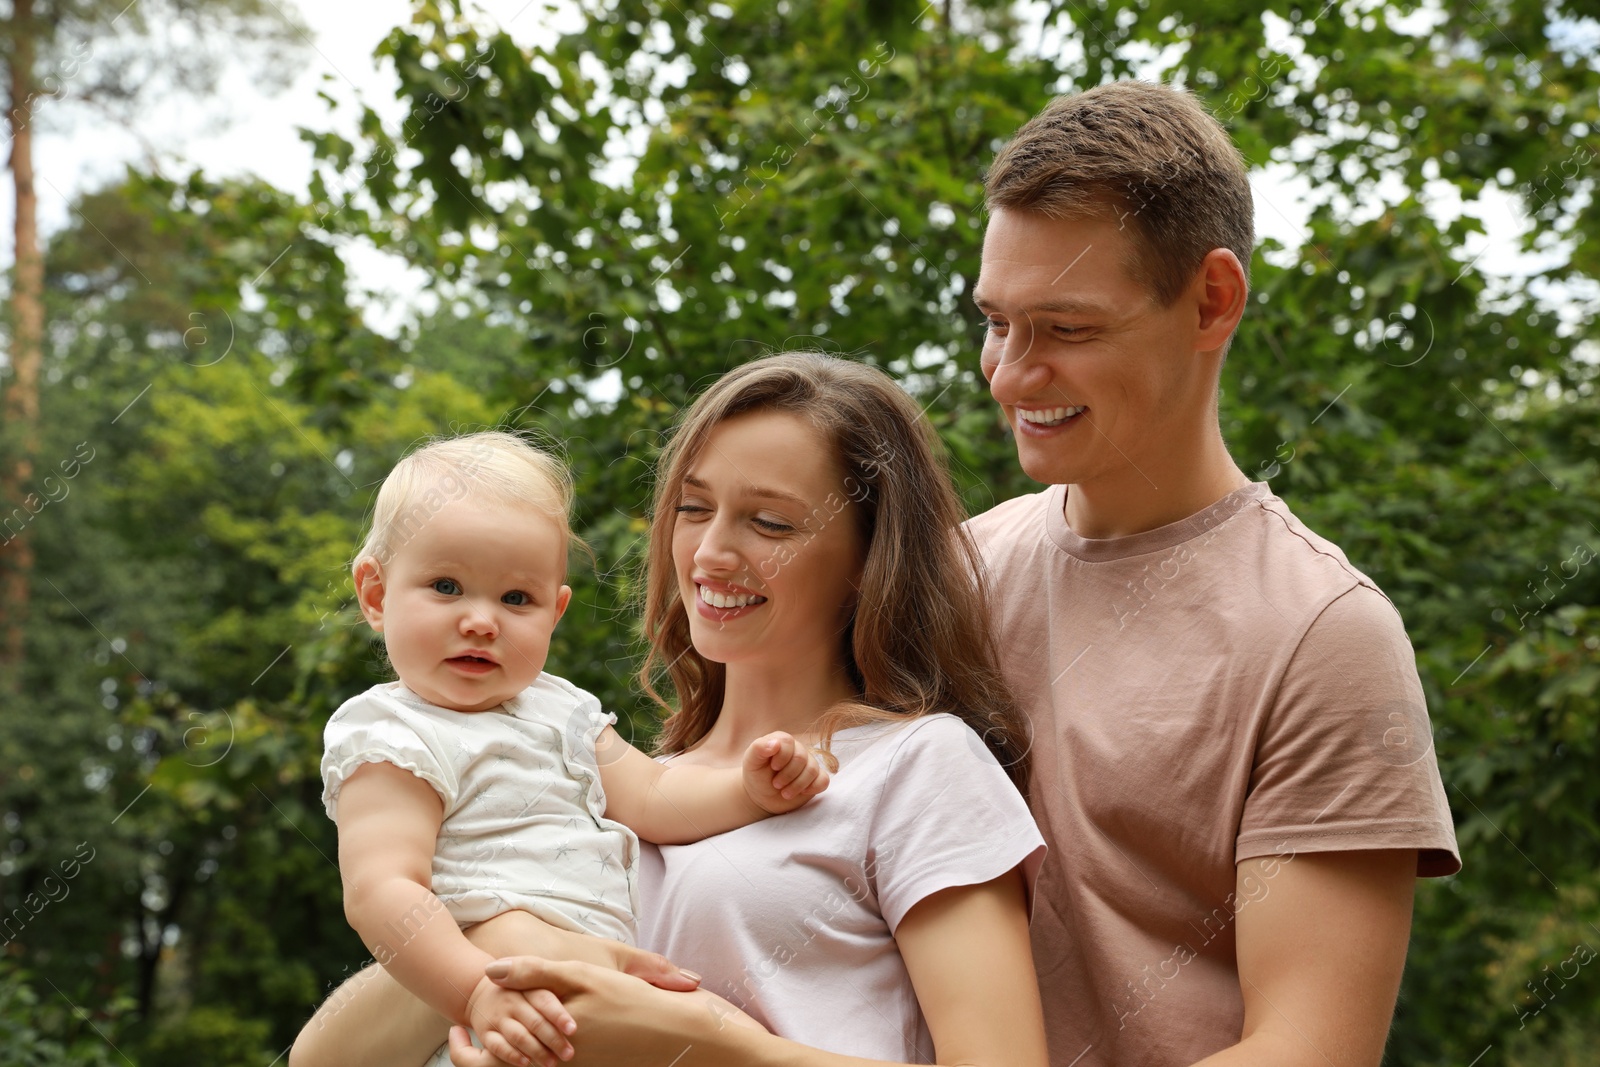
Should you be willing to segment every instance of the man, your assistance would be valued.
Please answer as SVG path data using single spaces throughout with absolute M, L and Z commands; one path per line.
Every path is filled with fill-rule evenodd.
M 1378 1065 L 1405 963 L 1415 877 L 1453 874 L 1460 866 L 1412 651 L 1394 606 L 1335 546 L 1303 526 L 1264 483 L 1252 483 L 1229 456 L 1218 425 L 1219 368 L 1247 302 L 1253 207 L 1243 161 L 1221 127 L 1187 93 L 1130 81 L 1055 100 L 1000 152 L 985 181 L 989 220 L 974 300 L 989 322 L 981 367 L 1013 431 L 1023 471 L 1050 488 L 1000 505 L 969 523 L 989 568 L 1003 668 L 1034 725 L 1032 808 L 1051 848 L 1033 906 L 1033 944 L 1055 1065 Z

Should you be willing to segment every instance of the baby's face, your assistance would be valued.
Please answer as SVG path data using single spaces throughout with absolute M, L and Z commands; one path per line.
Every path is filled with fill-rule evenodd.
M 572 594 L 564 582 L 566 547 L 557 522 L 531 508 L 500 509 L 463 499 L 435 511 L 415 534 L 399 546 L 381 572 L 380 591 L 360 597 L 369 622 L 384 635 L 389 657 L 404 685 L 431 703 L 463 712 L 487 710 L 501 704 L 531 684 L 544 667 L 553 630 Z

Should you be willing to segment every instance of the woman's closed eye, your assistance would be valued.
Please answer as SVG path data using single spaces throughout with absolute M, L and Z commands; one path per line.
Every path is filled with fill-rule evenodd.
M 792 524 L 784 521 L 780 518 L 773 518 L 762 515 L 752 515 L 749 520 L 752 525 L 764 532 L 775 535 L 792 533 L 797 528 Z M 674 508 L 675 512 L 689 521 L 698 522 L 708 520 L 716 509 L 696 501 L 685 501 Z

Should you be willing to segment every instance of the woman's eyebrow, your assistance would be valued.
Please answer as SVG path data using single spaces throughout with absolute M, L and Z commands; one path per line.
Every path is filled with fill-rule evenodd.
M 790 502 L 803 508 L 809 508 L 809 503 L 803 498 L 787 491 L 757 486 L 750 483 L 738 485 L 737 490 L 740 495 Z M 683 479 L 685 484 L 709 492 L 711 488 L 706 482 L 689 473 Z

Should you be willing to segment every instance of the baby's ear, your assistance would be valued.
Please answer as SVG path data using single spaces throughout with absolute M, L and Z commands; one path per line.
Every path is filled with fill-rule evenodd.
M 353 578 L 358 604 L 363 615 L 374 631 L 381 633 L 383 628 L 383 613 L 385 586 L 381 567 L 377 560 L 371 557 L 364 557 L 356 563 L 353 569 Z

